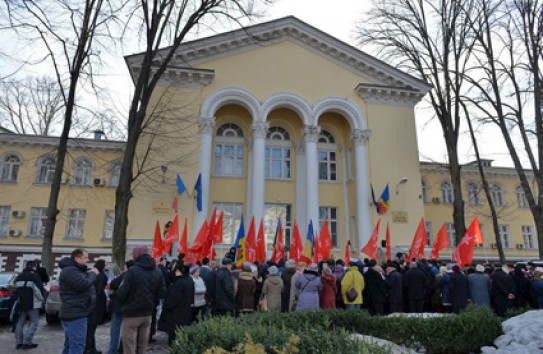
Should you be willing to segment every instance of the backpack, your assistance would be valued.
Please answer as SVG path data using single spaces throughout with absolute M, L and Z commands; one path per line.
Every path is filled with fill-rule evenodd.
M 21 311 L 25 311 L 32 310 L 34 306 L 34 292 L 32 287 L 27 286 L 27 281 L 25 281 L 24 285 L 16 289 L 16 294 L 20 304 L 20 307 L 19 307 Z

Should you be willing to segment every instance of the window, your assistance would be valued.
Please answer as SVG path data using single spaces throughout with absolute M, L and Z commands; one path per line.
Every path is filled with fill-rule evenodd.
M 291 216 L 291 205 L 287 204 L 270 204 L 266 203 L 264 207 L 264 231 L 267 249 L 272 249 L 275 237 L 278 221 L 280 218 L 283 231 L 283 241 L 287 252 L 290 245 L 292 225 Z M 259 225 L 255 225 L 257 233 Z
M 220 176 L 243 176 L 244 149 L 243 131 L 235 124 L 230 123 L 223 125 L 217 129 L 215 148 L 215 157 L 214 174 Z
M 325 219 L 328 219 L 329 231 L 331 236 L 333 247 L 335 248 L 339 247 L 338 230 L 338 221 L 337 208 L 333 207 L 319 207 L 319 224 L 321 229 Z
M 446 227 L 449 240 L 451 247 L 452 248 L 456 247 L 456 233 L 455 228 L 453 223 L 446 223 Z
M 497 184 L 492 184 L 490 188 L 492 199 L 496 207 L 503 207 L 504 205 L 503 194 L 503 190 L 501 186 Z
M 447 181 L 441 183 L 442 199 L 442 203 L 445 204 L 452 204 L 453 202 L 453 197 L 452 188 L 451 184 Z
M 120 178 L 121 167 L 121 163 L 119 162 L 115 162 L 117 163 L 112 163 L 110 167 L 110 174 L 109 187 L 118 187 Z
M 36 207 L 32 207 L 30 213 L 29 225 L 28 232 L 28 237 L 35 237 L 39 238 L 43 237 L 45 229 L 45 224 L 47 216 L 47 208 Z
M 286 179 L 290 178 L 291 157 L 290 150 L 290 138 L 288 132 L 284 129 L 280 127 L 271 127 L 269 130 L 266 143 L 265 156 L 265 178 Z
M 427 246 L 428 244 L 431 248 L 432 246 L 432 222 L 430 221 L 425 221 L 425 225 L 427 236 Z
M 522 225 L 521 227 L 523 238 L 524 248 L 527 249 L 534 249 L 535 247 L 534 236 L 533 227 L 530 225 Z
M 318 142 L 318 149 L 319 171 L 319 180 L 330 181 L 337 181 L 337 161 L 335 140 L 332 134 L 325 130 L 321 130 Z
M 220 215 L 220 212 L 224 212 L 223 223 L 223 244 L 230 245 L 234 243 L 237 233 L 239 229 L 242 215 L 242 203 L 213 203 L 213 208 L 217 208 L 217 215 Z M 246 231 L 250 221 L 244 220 L 244 226 Z
M 527 201 L 525 193 L 523 188 L 520 185 L 516 187 L 516 191 L 518 207 L 521 208 L 525 208 L 529 207 L 529 205 Z
M 430 188 L 429 184 L 426 179 L 422 179 L 421 183 L 422 191 L 422 198 L 424 203 L 428 203 L 430 201 L 429 196 L 429 190 Z
M 15 154 L 7 154 L 0 159 L 0 182 L 13 182 L 17 181 L 18 174 L 20 165 L 21 164 L 21 160 L 19 156 Z
M 468 193 L 468 203 L 473 206 L 480 205 L 479 190 L 479 189 L 475 183 L 468 183 L 467 187 Z
M 115 211 L 113 210 L 106 210 L 105 212 L 104 223 L 103 234 L 102 238 L 105 240 L 112 240 L 114 222 L 115 216 Z
M 83 239 L 84 233 L 84 226 L 86 215 L 86 209 L 69 209 L 68 214 L 68 221 L 66 235 L 66 239 Z
M 36 182 L 41 183 L 52 184 L 53 178 L 55 171 L 55 166 L 56 160 L 52 157 L 42 157 L 38 159 L 37 167 L 37 171 Z
M 509 225 L 508 225 L 500 224 L 502 225 L 498 225 L 499 234 L 502 246 L 502 248 L 511 248 L 511 238 L 510 229 Z
M 0 206 L 0 237 L 4 237 L 7 236 L 9 224 L 9 221 L 11 209 L 9 206 Z
M 93 168 L 93 164 L 91 160 L 87 158 L 79 158 L 74 163 L 74 176 L 73 181 L 74 185 L 86 186 L 90 186 L 92 177 Z

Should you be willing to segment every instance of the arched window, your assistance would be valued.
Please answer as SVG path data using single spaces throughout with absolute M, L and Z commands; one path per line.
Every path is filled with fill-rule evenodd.
M 430 187 L 428 182 L 426 179 L 422 179 L 421 181 L 422 193 L 422 198 L 424 203 L 428 203 L 430 201 L 429 196 L 429 191 Z
M 318 141 L 318 149 L 319 171 L 319 180 L 329 181 L 333 181 L 337 180 L 337 157 L 335 139 L 331 133 L 323 129 L 320 134 Z
M 122 162 L 118 161 L 116 162 L 112 162 L 110 165 L 110 177 L 108 186 L 111 187 L 117 187 L 119 183 L 121 167 L 121 163 Z
M 284 128 L 278 127 L 271 127 L 268 132 L 265 153 L 265 177 L 275 179 L 288 179 L 291 175 L 290 171 L 291 163 L 290 138 L 288 133 Z
M 453 198 L 452 187 L 450 183 L 451 182 L 445 181 L 441 183 L 442 201 L 442 203 L 446 204 L 450 204 L 453 203 Z
M 4 155 L 0 160 L 0 182 L 16 182 L 17 180 L 19 168 L 21 164 L 21 159 L 18 155 L 13 153 L 9 153 Z
M 38 159 L 37 164 L 37 168 L 36 183 L 45 183 L 49 184 L 52 183 L 55 170 L 55 166 L 56 162 L 54 157 L 44 156 Z
M 503 188 L 498 184 L 492 184 L 490 188 L 492 199 L 496 207 L 504 207 Z
M 73 181 L 74 185 L 82 185 L 84 186 L 91 185 L 92 176 L 93 168 L 93 162 L 89 159 L 84 157 L 76 160 L 74 163 Z
M 526 208 L 529 207 L 524 190 L 521 185 L 519 185 L 516 187 L 516 191 L 518 207 L 522 208 Z
M 468 199 L 468 203 L 471 205 L 480 205 L 479 190 L 478 186 L 475 183 L 471 182 L 467 184 Z
M 232 123 L 228 123 L 220 126 L 217 130 L 215 142 L 215 157 L 214 174 L 218 176 L 243 176 L 244 150 L 243 130 L 237 125 Z

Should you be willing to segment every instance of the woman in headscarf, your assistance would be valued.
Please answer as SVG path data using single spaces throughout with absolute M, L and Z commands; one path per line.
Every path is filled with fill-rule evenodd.
M 281 294 L 283 290 L 283 281 L 279 275 L 278 269 L 275 265 L 268 268 L 268 276 L 264 282 L 262 292 L 262 296 L 265 300 L 267 305 L 267 310 L 273 312 L 281 312 Z
M 321 277 L 322 286 L 323 286 L 322 290 L 320 294 L 320 307 L 323 309 L 334 309 L 336 306 L 336 301 L 337 291 L 336 278 L 332 271 L 326 264 L 323 268 L 323 273 Z

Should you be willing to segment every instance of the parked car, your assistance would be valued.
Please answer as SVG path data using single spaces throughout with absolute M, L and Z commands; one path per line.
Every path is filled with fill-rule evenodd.
M 16 287 L 15 284 L 15 280 L 18 274 L 13 272 L 2 272 L 0 275 L 0 320 L 8 320 L 11 312 L 12 307 L 15 301 L 15 291 Z

